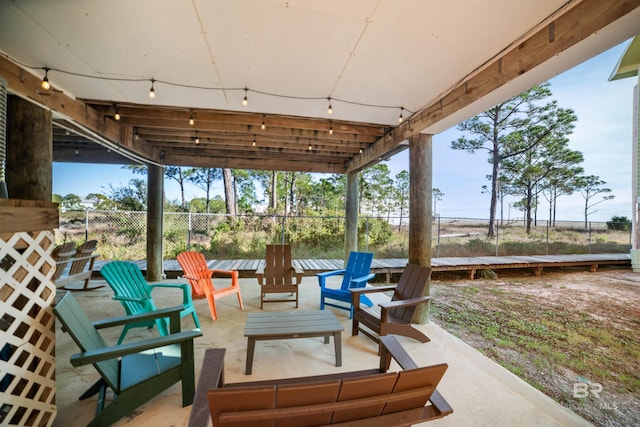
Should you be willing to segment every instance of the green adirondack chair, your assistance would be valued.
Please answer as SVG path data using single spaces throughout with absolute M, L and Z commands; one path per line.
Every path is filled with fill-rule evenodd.
M 149 285 L 146 281 L 139 267 L 134 263 L 126 261 L 115 261 L 105 264 L 99 271 L 115 294 L 113 299 L 119 301 L 123 306 L 128 315 L 158 310 L 151 296 L 152 291 L 157 288 L 173 288 L 182 290 L 182 303 L 184 307 L 181 313 L 181 317 L 192 315 L 196 327 L 200 328 L 199 320 L 192 301 L 190 285 L 174 283 L 156 283 Z M 151 328 L 156 325 L 161 336 L 166 336 L 168 331 L 166 318 L 155 318 L 157 319 L 126 323 L 117 344 L 122 342 L 130 329 L 141 327 Z
M 61 323 L 63 331 L 68 332 L 82 352 L 71 356 L 70 361 L 74 367 L 91 364 L 100 373 L 100 379 L 81 396 L 81 401 L 98 393 L 96 416 L 87 426 L 108 426 L 132 412 L 180 380 L 182 387 L 182 405 L 186 406 L 192 404 L 195 391 L 193 339 L 202 336 L 201 330 L 195 330 L 180 332 L 180 316 L 181 306 L 95 322 L 91 322 L 71 293 L 67 292 L 55 305 L 53 311 Z M 98 331 L 100 329 L 153 320 L 161 317 L 170 317 L 170 334 L 163 337 L 157 337 L 123 345 L 108 346 Z M 106 393 L 109 387 L 113 392 L 113 397 L 106 399 Z

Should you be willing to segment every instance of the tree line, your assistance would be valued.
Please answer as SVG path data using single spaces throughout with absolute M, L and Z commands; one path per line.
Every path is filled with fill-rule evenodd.
M 549 84 L 545 83 L 534 87 L 458 125 L 463 136 L 451 143 L 452 149 L 487 153 L 493 171 L 487 177 L 491 186 L 482 186 L 490 195 L 488 236 L 494 236 L 498 206 L 503 219 L 504 204 L 507 197 L 516 198 L 514 206 L 524 213 L 527 233 L 537 217 L 538 208 L 546 201 L 550 223 L 555 224 L 558 198 L 579 192 L 584 200 L 584 214 L 585 228 L 595 205 L 614 197 L 604 181 L 597 176 L 584 174 L 583 153 L 569 148 L 568 143 L 577 118 L 573 110 L 559 107 L 556 100 L 548 100 L 552 95 Z M 165 202 L 165 210 L 210 213 L 242 214 L 265 213 L 286 216 L 343 216 L 345 206 L 346 174 L 325 175 L 302 172 L 266 171 L 211 168 L 188 168 L 168 165 L 164 171 L 165 179 L 175 181 L 180 189 L 180 200 Z M 392 178 L 387 164 L 379 163 L 360 171 L 359 177 L 359 213 L 369 215 L 406 218 L 408 214 L 409 194 L 409 171 L 403 170 Z M 104 192 L 87 195 L 97 209 L 146 210 L 147 189 L 146 179 L 131 179 L 127 186 L 115 187 L 111 185 Z M 73 193 L 65 196 L 55 195 L 53 199 L 69 209 L 77 208 L 82 199 Z M 204 197 L 186 200 L 184 188 L 189 182 L 203 191 Z M 437 188 L 432 188 L 434 216 L 437 212 L 437 204 L 445 195 Z M 147 173 L 146 167 L 141 165 L 123 166 L 143 175 Z M 214 193 L 214 184 L 223 183 L 223 196 Z

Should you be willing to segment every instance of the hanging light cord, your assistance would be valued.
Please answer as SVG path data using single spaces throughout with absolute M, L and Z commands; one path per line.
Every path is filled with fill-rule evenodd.
M 150 82 L 152 85 L 157 84 L 163 84 L 175 87 L 204 90 L 219 91 L 244 91 L 245 95 L 249 92 L 266 96 L 287 99 L 298 100 L 325 101 L 329 98 L 330 102 L 335 102 L 365 107 L 385 109 L 393 109 L 408 112 L 410 116 L 414 111 L 410 110 L 403 106 L 396 106 L 366 103 L 331 97 L 324 96 L 320 97 L 309 97 L 279 94 L 253 89 L 246 87 L 212 87 L 182 83 L 178 83 L 170 81 L 152 78 L 146 78 L 108 77 L 85 74 L 56 68 L 46 67 L 35 67 L 24 64 L 3 54 L 5 58 L 23 67 L 35 70 L 41 70 L 47 73 L 47 77 L 53 72 L 79 77 L 105 81 L 126 82 Z

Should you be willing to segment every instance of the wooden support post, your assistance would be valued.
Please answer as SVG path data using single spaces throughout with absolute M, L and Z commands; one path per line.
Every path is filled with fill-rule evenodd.
M 148 196 L 147 219 L 147 266 L 146 279 L 149 281 L 157 281 L 162 280 L 163 270 L 162 264 L 163 258 L 162 242 L 163 232 L 163 196 L 164 192 L 163 187 L 164 170 L 161 166 L 148 165 L 148 187 L 147 192 Z
M 345 214 L 345 239 L 344 243 L 345 255 L 344 254 L 345 266 L 350 252 L 358 250 L 358 196 L 359 176 L 359 172 L 348 172 L 347 175 L 346 191 Z
M 7 142 L 6 177 L 8 197 L 14 199 L 37 200 L 51 202 L 52 198 L 52 163 L 53 159 L 52 116 L 51 112 L 15 95 L 9 95 L 7 101 Z
M 431 243 L 432 207 L 432 136 L 427 134 L 418 134 L 410 137 L 409 152 L 410 186 L 410 197 L 409 250 L 408 259 L 410 263 L 426 266 L 431 266 Z M 417 323 L 428 323 L 429 304 L 421 304 L 416 311 L 413 321 Z M 430 285 L 426 285 L 425 295 L 430 295 Z

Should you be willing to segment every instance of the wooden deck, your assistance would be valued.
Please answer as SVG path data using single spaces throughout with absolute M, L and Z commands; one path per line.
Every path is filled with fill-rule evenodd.
M 470 279 L 476 278 L 479 271 L 484 270 L 527 269 L 533 269 L 537 276 L 541 275 L 545 268 L 572 267 L 586 267 L 593 272 L 601 266 L 611 266 L 616 265 L 626 268 L 631 266 L 630 255 L 625 253 L 609 254 L 551 255 L 529 256 L 498 256 L 476 257 L 450 257 L 432 258 L 432 267 L 434 272 L 442 272 L 447 271 L 467 273 Z M 244 260 L 209 260 L 208 264 L 211 269 L 238 270 L 241 277 L 255 277 L 255 271 L 262 266 L 263 260 L 248 259 Z M 298 259 L 293 262 L 305 271 L 305 276 L 312 276 L 319 272 L 343 268 L 343 261 L 338 259 Z M 392 274 L 402 272 L 407 262 L 407 258 L 387 258 L 373 259 L 371 271 L 378 275 L 384 275 L 388 284 Z M 168 277 L 176 277 L 182 274 L 182 270 L 176 260 L 164 260 L 163 269 Z M 146 269 L 146 261 L 136 261 L 142 270 Z M 97 261 L 95 270 L 99 270 L 106 261 Z

